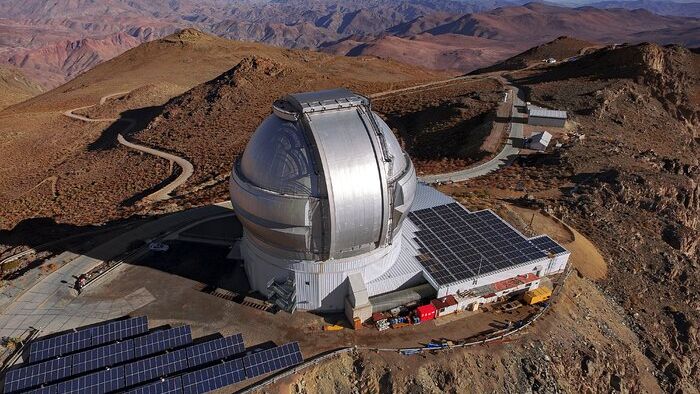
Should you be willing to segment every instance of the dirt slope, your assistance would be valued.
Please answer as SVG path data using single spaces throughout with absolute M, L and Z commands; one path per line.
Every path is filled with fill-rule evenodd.
M 18 69 L 10 67 L 0 66 L 0 111 L 5 108 L 11 105 L 25 100 L 42 92 L 42 88 L 36 83 L 29 79 Z
M 608 298 L 624 311 L 623 315 L 639 341 L 639 348 L 653 364 L 658 383 L 668 392 L 696 392 L 699 385 L 697 365 L 700 360 L 699 310 L 700 290 L 696 284 L 700 278 L 700 161 L 700 55 L 683 48 L 643 44 L 597 51 L 576 61 L 545 69 L 516 73 L 515 83 L 523 85 L 530 91 L 530 101 L 568 110 L 572 117 L 572 130 L 564 148 L 547 156 L 530 159 L 489 181 L 505 189 L 512 188 L 519 182 L 537 182 L 526 191 L 576 227 L 596 244 L 610 263 L 608 277 L 599 283 Z
M 544 59 L 553 58 L 558 61 L 562 61 L 583 54 L 583 52 L 592 50 L 601 46 L 591 42 L 570 37 L 562 36 L 552 41 L 529 49 L 517 55 L 488 67 L 476 71 L 473 73 L 481 73 L 498 71 L 515 70 L 542 63 Z
M 123 130 L 120 124 L 87 124 L 68 119 L 61 115 L 65 110 L 97 103 L 102 95 L 133 90 L 131 94 L 84 113 L 94 117 L 116 117 L 120 115 L 139 119 L 138 130 L 148 127 L 129 138 L 185 157 L 195 165 L 195 174 L 183 192 L 185 196 L 167 203 L 167 209 L 181 209 L 192 203 L 212 198 L 220 199 L 226 196 L 224 182 L 236 153 L 242 149 L 254 128 L 270 110 L 273 99 L 292 91 L 347 86 L 366 93 L 417 83 L 446 76 L 389 61 L 336 57 L 313 52 L 288 50 L 252 43 L 236 42 L 215 37 L 193 30 L 187 30 L 160 40 L 146 43 L 102 64 L 64 85 L 13 107 L 11 111 L 0 112 L 0 144 L 4 151 L 0 158 L 0 202 L 3 206 L 0 228 L 12 228 L 24 219 L 43 217 L 73 225 L 100 223 L 151 210 L 137 205 L 139 198 L 174 175 L 169 163 L 131 151 L 115 143 L 116 134 Z M 208 187 L 199 194 L 191 191 L 211 180 L 218 188 L 212 193 Z

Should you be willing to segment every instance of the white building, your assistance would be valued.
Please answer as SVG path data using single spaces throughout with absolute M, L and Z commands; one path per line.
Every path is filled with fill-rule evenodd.
M 539 107 L 530 104 L 527 106 L 528 114 L 528 124 L 537 126 L 560 127 L 564 127 L 568 116 L 566 111 L 552 110 Z
M 451 198 L 424 184 L 417 183 L 414 167 L 390 129 L 371 109 L 369 100 L 344 89 L 290 95 L 274 103 L 273 112 L 258 128 L 233 168 L 230 184 L 232 205 L 244 229 L 240 250 L 251 288 L 265 295 L 286 310 L 350 311 L 348 317 L 366 319 L 372 311 L 370 298 L 409 287 L 429 283 L 439 297 L 524 274 L 546 275 L 563 269 L 569 254 L 553 255 L 535 244 L 490 211 L 469 212 Z
M 530 149 L 540 151 L 545 151 L 551 141 L 552 136 L 548 131 L 543 131 L 533 134 L 528 140 L 527 147 Z

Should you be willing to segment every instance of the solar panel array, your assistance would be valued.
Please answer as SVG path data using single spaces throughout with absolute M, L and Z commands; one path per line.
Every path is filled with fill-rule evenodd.
M 546 257 L 547 255 L 521 234 L 506 223 L 491 211 L 469 212 L 455 202 L 430 208 L 414 211 L 409 214 L 410 220 L 420 228 L 415 237 L 423 255 L 419 256 L 419 260 L 425 269 L 440 286 L 462 281 Z
M 143 334 L 148 331 L 148 322 L 146 317 L 142 316 L 127 320 L 121 320 L 112 322 L 92 328 L 92 340 L 91 345 L 93 346 Z
M 134 347 L 135 357 L 139 358 L 145 356 L 157 353 L 168 349 L 186 345 L 192 342 L 191 328 L 188 326 L 182 326 L 164 330 L 160 330 L 141 337 L 134 338 Z
M 182 384 L 180 375 L 175 377 L 167 379 L 163 379 L 158 381 L 154 383 L 144 385 L 136 388 L 127 392 L 127 394 L 171 394 L 182 393 Z
M 245 350 L 242 334 L 236 334 L 231 336 L 213 340 L 191 346 L 187 348 L 189 362 L 191 367 L 206 364 L 212 361 L 226 358 L 242 352 Z
M 126 386 L 132 386 L 144 382 L 185 370 L 188 368 L 187 355 L 186 349 L 182 349 L 141 360 L 124 365 L 125 371 Z
M 35 362 L 70 353 L 90 347 L 117 340 L 145 333 L 148 329 L 148 324 L 146 316 L 111 322 L 97 326 L 87 328 L 34 342 L 30 345 L 29 352 L 29 362 Z
M 134 351 L 133 340 L 128 340 L 119 342 L 80 352 L 72 355 L 72 374 L 77 374 L 98 369 L 104 367 L 116 365 L 134 358 Z
M 245 356 L 242 361 L 245 366 L 245 373 L 248 378 L 259 376 L 273 371 L 299 364 L 303 361 L 299 347 L 298 342 L 293 342 L 281 346 L 255 353 Z
M 233 360 L 219 364 L 182 375 L 183 392 L 189 394 L 194 394 L 205 393 L 233 384 L 240 382 L 246 379 L 245 369 L 241 360 Z
M 71 356 L 67 356 L 31 365 L 21 368 L 8 371 L 5 377 L 5 387 L 4 392 L 9 393 L 40 385 L 46 383 L 55 381 L 66 377 L 71 376 Z
M 238 358 L 232 358 L 245 352 L 242 335 L 237 334 L 192 345 L 190 326 L 184 326 L 160 331 L 82 351 L 8 371 L 5 381 L 5 393 L 27 392 L 27 389 L 36 388 L 30 393 L 43 394 L 88 393 L 108 393 L 131 388 L 130 394 L 203 393 L 270 372 L 301 363 L 303 359 L 297 342 L 291 343 Z M 142 358 L 135 353 L 140 346 L 143 354 L 178 348 L 158 355 Z M 132 332 L 120 325 L 112 325 L 114 331 L 124 332 L 123 337 Z M 121 336 L 110 335 L 102 329 L 100 337 L 110 341 Z
M 567 250 L 561 246 L 547 235 L 543 235 L 529 240 L 539 249 L 547 253 L 558 254 L 567 252 Z
M 78 393 L 88 393 L 95 394 L 106 393 L 124 388 L 124 367 L 119 367 L 113 368 L 96 372 L 73 379 L 55 385 L 57 393 L 65 394 Z

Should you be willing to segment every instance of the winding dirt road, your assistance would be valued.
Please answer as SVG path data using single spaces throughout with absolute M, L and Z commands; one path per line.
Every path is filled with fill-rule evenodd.
M 186 182 L 189 177 L 193 174 L 194 168 L 192 164 L 187 160 L 181 157 L 152 148 L 136 144 L 128 141 L 122 134 L 128 132 L 134 127 L 136 123 L 134 119 L 126 118 L 90 118 L 73 113 L 76 111 L 93 107 L 94 105 L 89 105 L 65 111 L 62 115 L 77 120 L 87 122 L 124 122 L 128 124 L 123 131 L 117 135 L 117 141 L 121 144 L 129 148 L 156 156 L 178 164 L 182 170 L 180 174 L 177 178 L 160 189 L 146 196 L 143 200 L 151 202 L 165 200 L 171 197 L 170 193 Z M 102 97 L 99 102 L 99 105 L 103 105 L 108 99 L 128 94 L 130 92 L 118 92 Z

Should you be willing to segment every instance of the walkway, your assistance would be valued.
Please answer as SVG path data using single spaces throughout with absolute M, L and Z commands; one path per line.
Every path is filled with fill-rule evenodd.
M 507 140 L 502 150 L 495 157 L 488 161 L 479 165 L 461 170 L 447 173 L 423 176 L 419 179 L 427 183 L 450 182 L 459 182 L 489 174 L 503 167 L 510 165 L 515 158 L 520 153 L 520 149 L 514 145 L 514 141 L 519 141 L 523 139 L 523 123 L 513 121 L 525 118 L 525 113 L 519 112 L 519 107 L 526 105 L 520 96 L 520 91 L 516 86 L 509 85 L 513 94 L 513 99 L 511 121 L 509 124 L 510 132 Z

